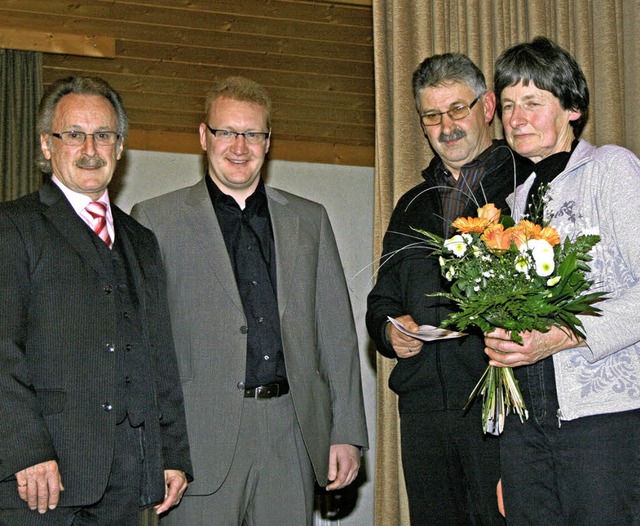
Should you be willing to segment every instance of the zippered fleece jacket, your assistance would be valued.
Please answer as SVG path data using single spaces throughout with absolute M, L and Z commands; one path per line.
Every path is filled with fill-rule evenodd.
M 564 171 L 554 178 L 548 190 L 549 198 L 545 213 L 562 238 L 574 238 L 582 234 L 596 234 L 602 237 L 590 253 L 593 257 L 588 278 L 594 282 L 590 291 L 607 291 L 607 299 L 596 304 L 601 311 L 599 316 L 580 316 L 586 336 L 586 345 L 553 354 L 553 360 L 558 396 L 560 420 L 572 420 L 584 416 L 640 409 L 640 161 L 632 152 L 619 146 L 609 145 L 597 148 L 585 141 L 580 140 Z M 515 219 L 524 213 L 527 196 L 535 177 L 535 171 L 509 198 Z

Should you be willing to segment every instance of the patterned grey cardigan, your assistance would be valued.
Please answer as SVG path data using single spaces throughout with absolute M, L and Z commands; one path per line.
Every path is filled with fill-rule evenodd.
M 545 210 L 563 239 L 584 234 L 599 234 L 602 240 L 592 249 L 591 273 L 589 277 L 594 283 L 592 291 L 600 290 L 608 292 L 607 299 L 596 304 L 602 311 L 601 316 L 580 316 L 586 336 L 586 345 L 557 353 L 553 356 L 559 406 L 558 419 L 570 420 L 589 415 L 618 412 L 640 408 L 640 160 L 631 152 L 621 147 L 609 145 L 598 148 L 581 139 L 564 170 L 552 181 L 548 194 L 550 200 Z M 527 195 L 535 177 L 535 171 L 507 200 L 512 206 L 514 217 L 524 213 Z

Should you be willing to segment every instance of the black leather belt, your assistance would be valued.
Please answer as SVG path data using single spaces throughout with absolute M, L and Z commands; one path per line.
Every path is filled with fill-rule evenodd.
M 278 397 L 287 394 L 289 391 L 289 385 L 287 379 L 276 383 L 264 385 L 253 388 L 244 389 L 244 397 L 260 399 Z

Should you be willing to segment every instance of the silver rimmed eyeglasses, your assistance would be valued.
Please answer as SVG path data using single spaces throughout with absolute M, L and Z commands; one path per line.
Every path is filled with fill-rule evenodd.
M 80 146 L 85 143 L 87 136 L 92 136 L 95 144 L 103 146 L 111 145 L 115 144 L 120 136 L 114 131 L 103 131 L 91 133 L 87 133 L 79 131 L 67 131 L 59 133 L 51 133 L 52 136 L 61 140 L 65 145 L 74 146 Z
M 270 135 L 270 132 L 260 132 L 254 131 L 240 132 L 223 129 L 215 129 L 205 123 L 208 129 L 216 138 L 222 142 L 226 142 L 230 143 L 235 141 L 241 135 L 247 143 L 257 145 L 264 144 Z
M 423 126 L 432 126 L 441 124 L 443 116 L 445 113 L 453 120 L 461 120 L 467 117 L 482 95 L 480 95 L 473 100 L 469 105 L 458 105 L 446 111 L 442 112 L 425 113 L 420 116 Z

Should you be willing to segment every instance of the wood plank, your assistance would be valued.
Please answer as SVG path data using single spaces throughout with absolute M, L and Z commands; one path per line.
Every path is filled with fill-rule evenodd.
M 271 76 L 263 78 L 258 72 L 250 77 L 261 83 L 269 92 L 275 107 L 281 104 L 298 104 L 301 100 L 310 111 L 316 111 L 316 108 L 328 106 L 338 109 L 348 109 L 374 112 L 374 94 L 355 93 L 324 89 L 317 86 L 307 89 L 282 86 L 277 83 L 282 79 Z M 192 104 L 199 104 L 204 108 L 204 98 L 210 86 L 217 77 L 211 76 L 205 79 L 185 81 L 181 78 L 151 77 L 137 76 L 109 71 L 103 75 L 120 93 L 133 92 L 149 96 L 150 103 L 155 96 L 161 95 L 176 103 L 184 99 L 190 100 Z M 46 86 L 62 76 L 93 74 L 100 74 L 101 72 L 90 69 L 58 67 L 58 62 L 52 65 L 52 57 L 44 56 L 43 81 Z
M 230 2 L 226 0 L 180 0 L 178 7 L 175 0 L 153 0 L 153 5 L 185 10 L 204 11 L 228 14 L 243 14 L 250 13 L 255 16 L 266 18 L 275 18 L 314 22 L 322 22 L 343 25 L 356 25 L 366 27 L 372 27 L 372 0 L 356 0 L 336 2 L 329 1 L 273 0 L 269 1 L 259 0 L 244 0 L 240 2 Z M 115 3 L 124 3 L 148 6 L 148 1 L 142 0 L 116 0 Z
M 45 66 L 65 72 L 74 71 L 89 73 L 110 78 L 113 75 L 131 75 L 142 81 L 148 77 L 163 79 L 168 83 L 172 80 L 183 81 L 168 85 L 167 90 L 175 89 L 179 92 L 194 93 L 194 87 L 198 93 L 203 93 L 214 80 L 232 75 L 238 75 L 251 78 L 268 89 L 283 87 L 315 91 L 338 92 L 373 95 L 374 91 L 373 78 L 359 78 L 336 76 L 326 76 L 320 71 L 315 74 L 254 68 L 238 68 L 230 64 L 193 66 L 185 64 L 160 61 L 152 61 L 136 58 L 119 57 L 113 60 L 105 61 L 88 58 L 59 55 L 46 56 Z M 201 86 L 195 86 L 193 82 L 202 82 Z
M 317 74 L 321 73 L 327 76 L 332 76 L 362 78 L 369 80 L 373 77 L 373 63 L 337 60 L 329 58 L 294 57 L 266 51 L 259 53 L 228 49 L 223 50 L 200 46 L 194 47 L 181 45 L 126 41 L 119 40 L 116 45 L 117 55 L 121 57 L 142 57 L 146 60 L 171 64 L 173 63 L 200 67 L 217 66 L 223 64 L 231 64 L 240 69 L 259 69 L 267 66 L 271 70 L 276 71 Z
M 19 12 L 40 13 L 43 17 L 52 14 L 71 16 L 97 22 L 101 20 L 134 21 L 161 27 L 172 27 L 188 29 L 205 29 L 224 32 L 232 32 L 252 37 L 266 35 L 297 38 L 303 35 L 312 40 L 338 43 L 357 42 L 372 43 L 372 26 L 341 25 L 333 23 L 258 17 L 252 15 L 247 1 L 242 3 L 248 10 L 241 14 L 233 14 L 204 11 L 190 11 L 186 9 L 177 10 L 147 5 L 142 6 L 121 3 L 114 9 L 114 2 L 100 2 L 85 0 L 77 0 L 71 4 L 62 1 L 42 0 L 3 0 L 3 9 Z
M 2 25 L 0 29 L 0 48 L 33 51 L 48 53 L 66 54 L 105 58 L 111 58 L 115 56 L 115 39 L 110 36 L 102 36 L 90 34 L 79 34 L 34 30 L 6 26 Z
M 304 57 L 310 57 L 373 63 L 373 48 L 371 43 L 360 43 L 354 42 L 337 45 L 332 42 L 323 42 L 302 38 L 284 38 L 277 36 L 264 35 L 259 38 L 251 38 L 232 32 L 213 31 L 208 29 L 190 29 L 153 26 L 132 21 L 71 19 L 67 16 L 48 14 L 46 20 L 29 13 L 19 13 L 0 9 L 0 25 L 36 29 L 53 32 L 70 30 L 90 33 L 98 31 L 102 34 L 113 35 L 116 39 L 141 41 L 149 43 L 175 44 L 187 46 L 202 46 L 205 41 L 208 47 L 215 50 L 241 50 L 257 53 L 268 53 Z

